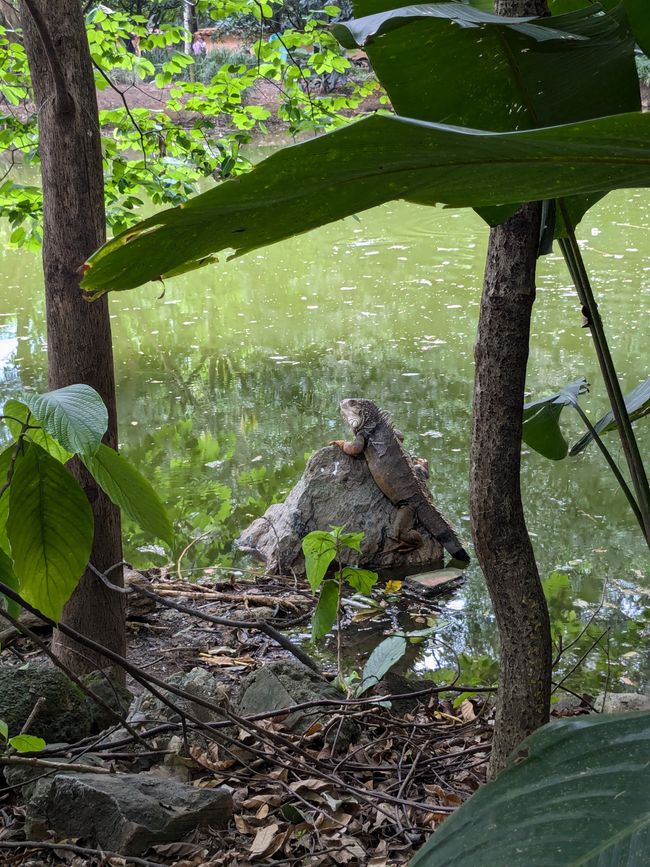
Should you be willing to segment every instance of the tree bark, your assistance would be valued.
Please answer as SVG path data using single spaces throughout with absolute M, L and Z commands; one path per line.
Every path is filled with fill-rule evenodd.
M 43 232 L 43 261 L 46 301 L 49 388 L 54 389 L 80 382 L 96 388 L 109 410 L 109 428 L 104 440 L 112 448 L 117 448 L 117 422 L 111 333 L 107 298 L 91 303 L 84 301 L 79 285 L 81 264 L 106 240 L 101 146 L 97 104 L 89 49 L 79 0 L 57 0 L 55 4 L 40 0 L 24 0 L 21 8 L 24 38 L 38 115 L 44 217 Z M 65 608 L 62 619 L 66 624 L 123 655 L 127 646 L 123 596 L 107 589 L 88 571 Z M 122 560 L 120 517 L 117 510 L 76 458 L 69 467 L 85 490 L 94 512 L 95 532 L 91 561 L 102 572 Z M 58 632 L 53 639 L 58 654 L 77 674 L 105 666 L 105 658 L 90 654 Z M 111 580 L 120 586 L 123 582 L 120 569 L 111 572 Z
M 520 464 L 525 378 L 529 347 L 531 313 L 535 297 L 535 272 L 541 217 L 541 202 L 523 205 L 513 217 L 491 231 L 475 351 L 475 376 L 470 481 L 470 508 L 475 549 L 490 593 L 500 636 L 500 674 L 490 772 L 493 777 L 503 768 L 520 741 L 549 720 L 552 653 L 548 610 L 524 516 L 520 485 Z M 544 0 L 497 0 L 494 11 L 503 15 L 541 15 L 547 12 Z

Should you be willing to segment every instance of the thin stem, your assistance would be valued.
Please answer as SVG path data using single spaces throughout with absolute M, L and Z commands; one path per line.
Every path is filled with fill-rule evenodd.
M 558 204 L 564 220 L 568 237 L 559 240 L 559 244 L 568 267 L 585 314 L 594 340 L 594 346 L 607 391 L 611 407 L 630 473 L 637 500 L 638 507 L 642 517 L 642 528 L 646 541 L 650 547 L 650 488 L 620 385 L 607 342 L 598 308 L 575 234 L 573 224 L 564 200 L 559 199 Z
M 343 569 L 341 566 L 337 573 L 338 588 L 337 595 L 337 669 L 339 682 L 342 687 L 346 683 L 342 663 L 342 615 L 343 581 Z M 350 697 L 346 686 L 346 697 Z
M 596 430 L 577 402 L 573 405 L 607 462 L 621 489 L 626 497 L 642 531 L 645 533 L 643 517 L 638 505 L 626 481 L 614 459 Z

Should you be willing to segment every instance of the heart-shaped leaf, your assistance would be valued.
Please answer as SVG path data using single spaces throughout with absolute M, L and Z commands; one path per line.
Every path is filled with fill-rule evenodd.
M 33 443 L 26 443 L 22 459 L 17 462 L 10 488 L 9 513 L 7 521 L 7 532 L 15 573 L 20 584 L 20 594 L 25 600 L 47 616 L 58 621 L 63 608 L 79 581 L 89 561 L 93 538 L 93 520 L 92 511 L 84 492 L 71 474 L 39 446 Z
M 90 386 L 82 384 L 75 384 L 45 394 L 27 396 L 24 401 L 45 431 L 53 437 L 68 451 L 83 456 L 91 456 L 95 454 L 107 429 L 108 423 L 108 412 L 100 395 Z
M 145 477 L 125 458 L 104 444 L 100 444 L 96 454 L 83 458 L 85 465 L 108 496 L 119 507 L 143 529 L 172 547 L 174 534 L 172 525 L 164 506 L 154 489 Z

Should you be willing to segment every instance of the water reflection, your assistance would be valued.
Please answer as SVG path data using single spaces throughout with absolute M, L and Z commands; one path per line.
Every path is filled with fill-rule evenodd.
M 487 231 L 474 214 L 393 204 L 236 260 L 167 282 L 163 299 L 157 285 L 111 297 L 110 305 L 114 335 L 122 447 L 156 485 L 179 523 L 181 547 L 196 534 L 209 534 L 187 555 L 187 566 L 230 562 L 233 542 L 245 524 L 287 493 L 303 470 L 308 455 L 343 430 L 337 403 L 344 396 L 363 395 L 392 411 L 412 450 L 429 458 L 433 492 L 439 507 L 468 534 L 467 485 L 474 342 Z M 636 589 L 631 598 L 616 590 L 617 605 L 640 604 L 647 581 L 647 561 L 627 506 L 595 448 L 576 459 L 555 464 L 524 450 L 522 479 L 527 518 L 543 575 L 562 565 L 569 570 L 575 591 L 585 600 L 598 599 L 605 577 Z M 647 375 L 647 324 L 650 305 L 650 254 L 646 240 L 650 217 L 650 193 L 626 191 L 608 196 L 595 207 L 581 228 L 582 246 L 603 311 L 612 351 L 628 391 Z M 595 419 L 606 409 L 606 397 L 588 333 L 581 328 L 580 308 L 560 257 L 554 254 L 541 262 L 528 379 L 529 393 L 540 396 L 584 375 L 593 388 L 585 407 Z M 5 249 L 0 254 L 0 371 L 5 396 L 46 387 L 44 316 L 39 256 Z M 450 637 L 454 644 L 486 653 L 495 640 L 492 616 L 481 578 L 474 566 L 461 597 L 463 610 L 450 612 Z M 137 564 L 154 560 L 149 539 L 127 522 L 127 555 Z M 650 425 L 637 425 L 642 453 L 650 454 Z M 580 422 L 565 412 L 571 437 L 581 435 Z M 621 451 L 610 436 L 609 444 L 622 464 Z

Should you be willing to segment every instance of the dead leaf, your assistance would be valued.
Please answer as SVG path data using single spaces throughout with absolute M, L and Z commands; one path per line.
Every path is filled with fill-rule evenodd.
M 266 804 L 262 804 L 255 815 L 255 819 L 262 820 L 268 817 L 269 811 L 269 807 L 268 803 Z
M 209 665 L 220 666 L 244 666 L 244 667 L 256 664 L 256 660 L 250 656 L 232 657 L 224 655 L 216 655 L 199 653 L 199 657 L 201 660 Z
M 256 859 L 273 855 L 284 843 L 285 835 L 284 831 L 280 833 L 279 825 L 274 823 L 263 828 L 258 829 L 255 837 L 249 851 L 252 859 Z
M 307 779 L 295 781 L 288 786 L 294 792 L 299 793 L 310 792 L 319 793 L 331 788 L 331 783 L 317 778 L 305 778 Z
M 462 716 L 463 720 L 470 722 L 476 719 L 476 715 L 473 704 L 469 699 L 465 699 L 461 704 L 459 709 Z
M 257 829 L 248 822 L 246 818 L 240 815 L 235 815 L 234 818 L 235 826 L 237 830 L 240 834 L 251 834 L 256 833 L 258 829 Z

